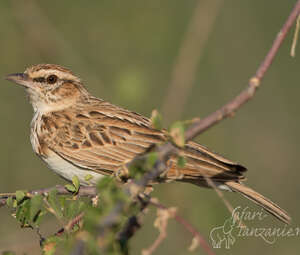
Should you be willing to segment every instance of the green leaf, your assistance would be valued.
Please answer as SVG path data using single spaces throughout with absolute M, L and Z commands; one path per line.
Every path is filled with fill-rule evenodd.
M 85 181 L 89 182 L 93 177 L 91 174 L 87 174 L 87 176 L 86 174 L 84 178 L 85 180 Z
M 13 208 L 16 208 L 18 204 L 16 199 L 13 199 Z
M 50 191 L 47 199 L 49 204 L 51 207 L 55 212 L 57 216 L 57 217 L 61 218 L 63 217 L 63 213 L 60 205 L 58 202 L 57 194 L 57 190 L 55 189 L 54 189 Z
M 34 220 L 34 222 L 33 223 L 37 226 L 39 226 L 41 222 L 41 220 L 44 218 L 42 217 L 48 213 L 48 212 L 42 209 L 43 210 L 38 211 L 38 212 L 35 217 Z
M 30 219 L 30 200 L 28 199 L 29 200 L 24 200 L 17 208 L 16 215 L 16 219 L 20 222 L 22 227 L 24 227 L 28 226 Z
M 150 152 L 149 154 L 148 152 L 146 163 L 147 168 L 149 168 L 149 169 L 153 167 L 158 158 L 158 153 L 156 152 Z
M 42 195 L 36 195 L 30 199 L 30 219 L 33 223 L 34 222 L 37 220 L 37 215 L 41 210 L 43 203 L 43 199 Z
M 130 178 L 133 178 L 137 180 L 140 179 L 147 170 L 147 169 L 151 168 L 151 162 L 153 158 L 151 154 L 148 160 L 148 154 L 146 158 L 137 159 L 132 163 L 134 164 L 130 164 L 129 169 L 129 173 Z
M 4 251 L 0 254 L 3 255 L 15 255 L 15 252 L 9 251 Z
M 67 197 L 65 196 L 57 196 L 58 202 L 60 204 L 61 208 L 65 208 L 65 207 L 67 203 Z
M 14 201 L 15 200 L 11 197 L 8 197 L 6 201 L 7 206 L 12 207 L 13 207 Z
M 19 202 L 23 200 L 25 196 L 25 192 L 21 190 L 17 190 L 16 193 L 16 198 L 17 202 Z
M 151 120 L 152 126 L 156 129 L 161 130 L 163 126 L 162 123 L 162 117 L 160 113 L 155 109 L 152 112 L 151 116 Z
M 75 175 L 74 177 L 73 175 L 72 182 L 75 188 L 75 192 L 77 193 L 79 189 L 80 185 L 80 183 L 78 177 Z
M 186 162 L 186 160 L 184 156 L 178 156 L 177 163 L 177 165 L 179 168 L 183 168 L 185 166 Z
M 77 192 L 76 191 L 76 187 L 72 184 L 66 184 L 65 187 L 67 190 L 73 193 Z
M 70 203 L 66 204 L 65 207 L 65 216 L 69 219 L 71 219 L 75 217 L 81 213 L 86 206 L 84 202 L 79 200 L 71 200 Z
M 170 136 L 171 136 L 174 143 L 179 147 L 184 147 L 185 143 L 185 139 L 184 136 L 185 128 L 183 123 L 181 122 L 176 122 L 172 124 L 170 128 Z
M 102 192 L 101 191 L 106 189 L 113 181 L 113 178 L 109 177 L 110 176 L 106 176 L 102 178 L 98 181 L 97 185 L 98 191 Z

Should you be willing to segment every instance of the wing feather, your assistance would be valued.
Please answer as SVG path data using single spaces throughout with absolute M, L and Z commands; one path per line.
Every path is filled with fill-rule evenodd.
M 152 128 L 149 120 L 135 113 L 132 113 L 115 106 L 109 105 L 100 101 L 100 105 L 85 107 L 78 114 L 78 111 L 68 111 L 68 115 L 61 111 L 44 118 L 48 123 L 50 118 L 56 128 L 45 129 L 48 133 L 43 136 L 43 143 L 47 145 L 51 150 L 65 159 L 80 167 L 83 166 L 90 170 L 103 173 L 112 173 L 118 169 L 123 164 L 129 161 L 138 155 L 144 153 L 154 143 L 159 143 L 165 141 L 165 135 L 161 132 Z
M 68 113 L 63 111 L 52 113 L 44 117 L 44 127 L 42 124 L 41 131 L 48 133 L 42 136 L 43 144 L 47 144 L 50 149 L 65 159 L 80 167 L 81 165 L 90 170 L 102 173 L 112 173 L 117 170 L 124 164 L 128 162 L 138 155 L 145 153 L 154 144 L 165 142 L 167 140 L 165 131 L 157 130 L 151 127 L 151 122 L 146 118 L 136 113 L 127 111 L 123 109 L 100 100 L 92 98 L 89 105 L 84 105 L 80 108 L 68 109 Z M 188 142 L 184 149 L 179 149 L 179 152 L 186 158 L 187 162 L 186 166 L 182 169 L 177 167 L 177 161 L 176 157 L 172 157 L 169 162 L 170 169 L 167 176 L 172 178 L 179 173 L 185 180 L 193 180 L 197 179 L 201 180 L 205 177 L 203 176 L 223 180 L 229 180 L 240 179 L 245 168 L 218 155 L 210 151 L 204 147 L 194 142 Z

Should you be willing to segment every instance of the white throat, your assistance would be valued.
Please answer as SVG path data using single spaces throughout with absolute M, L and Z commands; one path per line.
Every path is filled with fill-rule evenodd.
M 40 102 L 32 102 L 32 104 L 34 111 L 35 115 L 37 113 L 43 115 L 41 114 L 46 114 L 50 112 L 59 111 L 69 107 L 74 104 L 72 103 L 74 102 L 67 101 L 60 103 L 47 103 L 39 101 Z

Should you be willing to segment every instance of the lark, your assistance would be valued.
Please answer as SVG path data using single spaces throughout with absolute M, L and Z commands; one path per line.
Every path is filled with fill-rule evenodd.
M 21 85 L 25 88 L 34 110 L 34 116 L 31 123 L 31 142 L 34 152 L 55 172 L 63 178 L 69 181 L 76 175 L 82 185 L 96 184 L 97 180 L 103 176 L 108 175 L 112 176 L 126 164 L 136 157 L 145 153 L 154 145 L 168 141 L 167 131 L 155 129 L 149 119 L 134 112 L 124 109 L 91 95 L 84 86 L 80 79 L 68 69 L 54 64 L 39 64 L 26 69 L 24 73 L 9 74 L 6 79 Z M 194 142 L 190 141 L 186 143 L 184 148 L 178 148 L 179 153 L 185 157 L 186 163 L 183 168 L 177 166 L 177 160 L 175 156 L 171 157 L 167 162 L 168 170 L 163 180 L 167 182 L 171 180 L 195 184 L 199 186 L 210 187 L 206 181 L 208 177 L 218 188 L 238 192 L 258 204 L 270 213 L 285 223 L 290 223 L 290 216 L 277 205 L 257 192 L 246 186 L 241 182 L 245 179 L 244 175 L 246 168 L 221 156 Z M 88 175 L 91 179 L 87 180 Z

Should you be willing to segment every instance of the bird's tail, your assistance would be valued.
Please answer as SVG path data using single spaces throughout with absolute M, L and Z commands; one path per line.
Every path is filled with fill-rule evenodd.
M 282 209 L 277 205 L 257 192 L 248 187 L 244 186 L 244 185 L 234 181 L 229 181 L 225 183 L 228 187 L 234 191 L 241 193 L 244 196 L 250 200 L 251 200 L 257 204 L 262 207 L 271 214 L 275 216 L 277 218 L 285 223 L 290 224 L 291 220 L 290 216 Z

